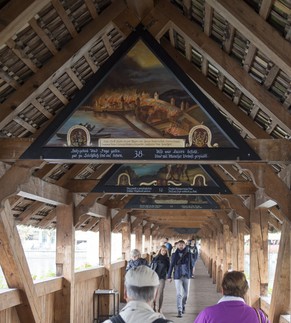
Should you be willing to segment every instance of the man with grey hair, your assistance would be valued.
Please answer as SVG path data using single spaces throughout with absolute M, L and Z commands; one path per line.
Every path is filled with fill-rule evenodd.
M 141 254 L 139 250 L 137 249 L 133 249 L 130 254 L 131 258 L 128 263 L 126 268 L 126 272 L 131 269 L 134 268 L 135 268 L 141 265 L 148 265 L 148 264 L 147 260 L 141 257 Z
M 107 320 L 103 323 L 132 323 L 141 322 L 154 323 L 173 322 L 164 318 L 164 316 L 160 313 L 156 313 L 151 306 L 159 285 L 159 278 L 155 271 L 147 266 L 141 265 L 128 271 L 125 276 L 125 281 L 124 296 L 127 302 L 126 306 L 122 309 L 118 315 Z

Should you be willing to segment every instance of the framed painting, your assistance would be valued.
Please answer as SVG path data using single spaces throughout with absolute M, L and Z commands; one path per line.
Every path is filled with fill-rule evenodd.
M 151 194 L 155 193 L 162 194 L 188 195 L 197 194 L 230 194 L 229 190 L 216 174 L 212 170 L 209 166 L 205 165 L 204 166 L 192 164 L 171 164 L 149 163 L 137 164 L 139 163 L 127 163 L 120 165 L 116 164 L 111 169 L 92 190 L 92 192 L 114 193 L 131 194 Z
M 143 26 L 139 25 L 137 29 L 130 35 L 79 92 L 66 108 L 62 110 L 41 136 L 34 142 L 22 156 L 21 158 L 53 160 L 93 161 L 108 162 L 121 160 L 138 163 L 142 161 L 173 162 L 187 161 L 204 162 L 208 160 L 255 160 L 259 159 L 241 137 L 229 124 L 200 90 L 167 54 L 160 45 Z

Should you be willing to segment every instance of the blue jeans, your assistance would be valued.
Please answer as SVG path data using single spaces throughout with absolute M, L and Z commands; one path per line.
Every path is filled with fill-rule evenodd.
M 182 311 L 183 308 L 186 304 L 189 292 L 190 282 L 190 281 L 187 277 L 183 276 L 179 279 L 175 279 L 176 295 L 177 303 L 177 307 L 178 311 Z

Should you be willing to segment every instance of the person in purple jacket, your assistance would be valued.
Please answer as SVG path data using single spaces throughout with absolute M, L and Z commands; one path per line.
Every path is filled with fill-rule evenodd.
M 263 312 L 252 307 L 246 304 L 244 299 L 249 287 L 244 273 L 237 271 L 230 271 L 224 275 L 222 283 L 223 297 L 214 305 L 206 308 L 202 311 L 200 313 L 195 320 L 194 323 L 263 323 L 269 323 L 268 319 Z

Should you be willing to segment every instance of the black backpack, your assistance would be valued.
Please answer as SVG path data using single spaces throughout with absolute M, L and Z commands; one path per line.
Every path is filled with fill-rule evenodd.
M 119 313 L 117 316 L 114 316 L 110 318 L 111 322 L 114 323 L 126 323 L 122 318 Z M 173 321 L 162 318 L 159 318 L 155 320 L 151 323 L 169 323 L 173 322 Z

